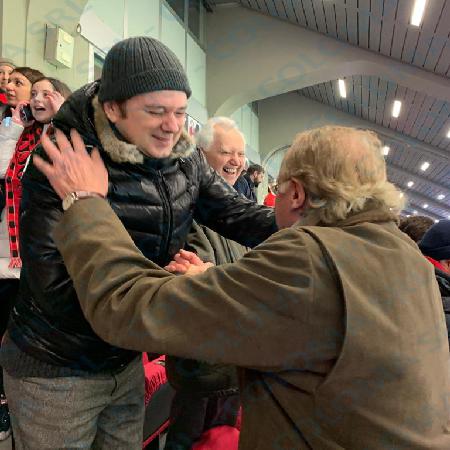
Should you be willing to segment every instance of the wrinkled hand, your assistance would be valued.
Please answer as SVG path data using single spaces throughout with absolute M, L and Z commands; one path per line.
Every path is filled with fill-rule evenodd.
M 62 105 L 65 101 L 65 99 L 59 92 L 55 91 L 48 93 L 47 98 L 48 98 L 50 103 L 50 107 L 52 111 L 52 115 L 54 116 L 59 110 Z
M 25 128 L 32 125 L 34 122 L 34 120 L 27 122 L 23 122 L 22 119 L 21 115 L 21 111 L 23 107 L 29 105 L 30 101 L 20 101 L 16 106 L 16 107 L 11 109 L 12 116 L 12 120 L 19 125 L 23 126 Z
M 77 131 L 72 129 L 70 134 L 73 146 L 61 130 L 56 130 L 56 146 L 45 133 L 41 138 L 41 143 L 52 164 L 45 161 L 37 155 L 33 156 L 33 163 L 48 179 L 58 196 L 63 199 L 72 192 L 79 191 L 86 191 L 101 194 L 99 195 L 106 196 L 108 189 L 108 174 L 98 150 L 94 148 L 90 156 L 87 152 L 83 140 Z
M 176 254 L 174 258 L 164 269 L 172 273 L 176 273 L 188 275 L 196 275 L 200 274 L 204 272 L 209 268 L 214 266 L 214 264 L 207 262 L 203 262 L 195 253 L 184 250 L 180 250 L 180 252 Z

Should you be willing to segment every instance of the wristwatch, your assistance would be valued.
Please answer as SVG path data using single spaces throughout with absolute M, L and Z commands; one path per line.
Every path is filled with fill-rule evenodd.
M 69 194 L 63 199 L 62 203 L 62 207 L 64 211 L 68 210 L 76 201 L 88 198 L 92 198 L 96 197 L 101 198 L 106 198 L 104 196 L 98 193 L 86 191 L 76 191 Z

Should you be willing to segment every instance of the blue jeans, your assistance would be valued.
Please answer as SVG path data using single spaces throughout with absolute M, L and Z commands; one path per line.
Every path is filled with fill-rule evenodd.
M 114 375 L 94 375 L 90 377 L 26 378 L 14 378 L 4 372 L 5 389 L 7 394 L 16 449 L 112 449 L 137 450 L 142 448 L 142 439 L 144 415 L 144 375 L 141 357 L 137 357 L 121 372 Z

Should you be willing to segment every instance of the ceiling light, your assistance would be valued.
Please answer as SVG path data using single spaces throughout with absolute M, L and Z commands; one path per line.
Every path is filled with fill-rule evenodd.
M 429 162 L 425 162 L 421 165 L 420 169 L 423 171 L 425 171 L 429 168 L 430 164 Z
M 400 114 L 402 104 L 401 101 L 397 100 L 395 100 L 393 106 L 392 112 L 392 116 L 395 118 L 398 118 Z
M 408 218 L 411 216 L 409 214 L 405 216 Z
M 414 215 L 417 215 L 418 213 L 417 209 L 416 211 L 415 209 L 413 212 Z
M 427 204 L 423 204 L 423 208 L 426 209 L 427 209 L 429 205 Z
M 434 223 L 435 221 L 435 223 L 439 223 L 439 219 L 435 219 Z
M 414 184 L 414 182 L 413 181 L 409 181 L 407 184 L 408 187 L 412 187 Z
M 450 138 L 450 128 L 447 134 L 447 138 Z
M 340 95 L 342 98 L 346 98 L 347 94 L 346 95 L 346 90 L 345 81 L 343 79 L 339 79 L 338 82 L 339 89 Z
M 438 201 L 439 200 L 443 200 L 445 197 L 445 195 L 443 194 L 441 194 L 437 196 Z
M 384 156 L 387 156 L 389 154 L 390 148 L 389 146 L 385 146 L 382 148 L 382 152 Z
M 416 0 L 414 4 L 413 10 L 411 18 L 411 25 L 418 26 L 421 24 L 426 4 L 427 0 Z

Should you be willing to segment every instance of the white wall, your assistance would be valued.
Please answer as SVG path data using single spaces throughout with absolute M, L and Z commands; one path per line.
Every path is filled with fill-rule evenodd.
M 246 157 L 254 163 L 260 163 L 259 144 L 259 119 L 258 117 L 249 105 L 245 105 L 232 114 L 231 117 L 238 125 L 238 126 L 245 136 L 247 146 L 246 147 Z

